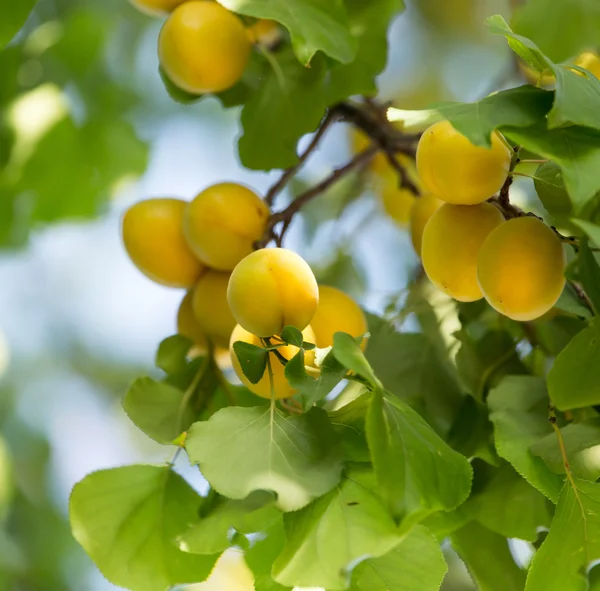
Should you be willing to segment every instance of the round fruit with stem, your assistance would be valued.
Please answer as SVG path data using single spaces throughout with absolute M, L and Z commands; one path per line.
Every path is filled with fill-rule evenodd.
M 192 288 L 206 268 L 194 254 L 186 242 L 183 232 L 183 218 L 187 203 L 182 200 L 170 198 L 156 198 L 142 201 L 135 204 L 126 211 L 122 220 L 122 238 L 127 253 L 137 268 L 148 277 L 158 283 L 174 288 Z
M 435 285 L 457 300 L 465 302 L 475 301 L 483 297 L 477 278 L 477 264 L 479 251 L 490 233 L 504 223 L 504 217 L 496 207 L 488 203 L 469 206 L 452 205 L 445 203 L 432 216 L 425 227 L 423 235 L 421 257 L 426 274 Z
M 409 228 L 412 245 L 417 255 L 421 257 L 421 252 L 422 238 L 425 226 L 433 214 L 445 203 L 430 193 L 426 192 L 421 194 L 419 198 L 415 199 L 410 212 Z
M 247 187 L 234 183 L 221 183 L 211 186 L 200 193 L 189 204 L 185 212 L 183 228 L 189 245 L 198 258 L 211 267 L 219 270 L 230 271 L 245 257 L 253 252 L 254 243 L 262 238 L 269 218 L 269 209 L 265 202 Z
M 235 372 L 244 385 L 255 394 L 261 397 L 271 399 L 271 379 L 269 369 L 270 364 L 273 381 L 273 394 L 275 399 L 289 398 L 296 393 L 285 376 L 285 366 L 279 358 L 280 355 L 287 362 L 299 352 L 298 347 L 291 345 L 285 345 L 277 348 L 277 354 L 271 350 L 268 354 L 269 364 L 262 377 L 257 384 L 252 384 L 245 375 L 233 347 L 234 343 L 239 341 L 262 347 L 265 346 L 261 338 L 249 332 L 237 324 L 232 333 L 230 343 L 230 354 Z M 311 326 L 306 326 L 302 332 L 303 340 L 315 344 L 315 336 Z M 273 339 L 272 344 L 276 343 L 278 339 Z M 311 363 L 308 358 L 305 363 Z
M 530 216 L 511 219 L 497 228 L 489 234 L 479 252 L 477 267 L 477 274 L 480 287 L 488 303 L 501 314 L 518 321 L 527 321 L 537 319 L 551 309 L 557 302 L 565 286 L 564 270 L 566 261 L 561 241 L 554 231 L 537 218 Z
M 162 69 L 173 83 L 184 91 L 194 94 L 215 93 L 228 89 L 239 81 L 249 60 L 251 49 L 251 44 L 242 21 L 235 15 L 216 2 L 208 0 L 189 0 L 176 8 L 164 23 L 158 42 L 159 58 Z
M 260 337 L 269 337 L 280 333 L 284 327 L 290 325 L 302 330 L 310 323 L 316 311 L 318 303 L 318 286 L 314 275 L 308 264 L 297 254 L 285 248 L 266 248 L 254 252 L 243 259 L 232 272 L 228 288 L 228 301 L 234 317 L 243 328 Z
M 354 299 L 344 292 L 334 287 L 326 285 L 319 285 L 319 301 L 317 309 L 310 325 L 314 333 L 315 338 L 314 342 L 318 348 L 325 348 L 333 345 L 333 337 L 336 332 L 345 332 L 354 337 L 360 337 L 368 332 L 367 320 L 363 311 Z M 366 339 L 362 340 L 362 348 L 366 347 Z
M 459 132 L 447 121 L 441 121 L 431 126 L 423 134 L 417 147 L 417 168 L 424 187 L 445 202 L 457 205 L 473 205 L 483 202 L 500 190 L 509 174 L 512 152 L 498 132 L 492 133 L 491 148 L 475 145 L 466 137 Z
M 150 15 L 157 16 L 169 13 L 187 0 L 130 0 L 131 4 L 137 8 L 142 12 Z
M 216 345 L 228 348 L 231 333 L 236 324 L 227 301 L 227 291 L 230 273 L 208 270 L 198 281 L 193 291 L 192 308 L 199 327 L 206 336 Z

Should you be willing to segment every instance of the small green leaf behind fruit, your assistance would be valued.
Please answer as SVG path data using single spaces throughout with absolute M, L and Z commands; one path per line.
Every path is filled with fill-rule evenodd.
M 242 341 L 238 341 L 233 344 L 233 350 L 239 361 L 242 370 L 244 374 L 252 384 L 256 384 L 262 379 L 267 367 L 267 359 L 268 353 L 264 348 L 248 343 Z

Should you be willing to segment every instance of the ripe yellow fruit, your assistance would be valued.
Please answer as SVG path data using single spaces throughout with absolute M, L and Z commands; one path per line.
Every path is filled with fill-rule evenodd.
M 193 291 L 188 291 L 182 300 L 178 309 L 177 316 L 177 333 L 192 340 L 199 353 L 204 353 L 207 349 L 207 339 L 199 324 L 193 311 L 192 300 L 193 302 Z
M 261 380 L 256 384 L 252 384 L 243 373 L 238 359 L 233 349 L 233 344 L 238 341 L 249 343 L 258 346 L 263 346 L 260 338 L 237 325 L 232 332 L 230 343 L 230 354 L 235 372 L 244 385 L 255 394 L 261 397 L 271 399 L 271 385 L 268 367 Z M 275 353 L 269 352 L 269 359 L 273 376 L 274 395 L 275 399 L 289 398 L 296 393 L 285 377 L 285 367 L 278 359 Z M 298 351 L 297 347 L 289 345 L 278 348 L 279 353 L 287 360 L 291 359 Z M 307 326 L 302 332 L 304 341 L 315 344 L 315 336 L 311 327 Z M 307 352 L 306 364 L 310 364 L 314 356 L 310 357 Z
M 504 222 L 504 218 L 498 209 L 489 203 L 483 203 L 472 206 L 461 206 L 444 204 L 432 215 L 424 230 L 422 244 L 422 262 L 428 277 L 434 284 L 457 300 L 467 302 L 481 299 L 483 295 L 477 280 L 477 263 L 479 251 L 489 234 Z
M 194 288 L 192 305 L 194 314 L 198 324 L 203 333 L 217 346 L 228 347 L 231 334 L 236 322 L 227 303 L 227 291 L 230 274 L 225 272 L 210 270 L 203 274 Z
M 212 186 L 201 192 L 188 206 L 185 213 L 183 226 L 185 235 L 189 245 L 198 258 L 211 267 L 219 270 L 230 271 L 245 257 L 253 252 L 253 244 L 263 236 L 269 216 L 269 208 L 256 194 L 246 187 L 233 183 L 221 183 Z
M 190 591 L 254 591 L 254 575 L 246 563 L 242 552 L 236 549 L 230 548 L 223 553 L 217 561 L 209 577 L 205 582 L 194 585 L 188 589 Z
M 417 168 L 422 182 L 426 189 L 450 204 L 470 205 L 481 203 L 500 190 L 508 175 L 512 154 L 510 149 L 506 146 L 497 132 L 492 135 L 492 145 L 490 149 L 473 144 L 447 121 L 441 121 L 428 128 L 420 139 L 417 150 Z
M 218 3 L 207 0 L 191 0 L 182 4 L 173 11 L 164 24 L 159 37 L 158 47 L 160 63 L 165 73 L 176 86 L 190 93 L 197 94 L 222 91 L 233 86 L 241 78 L 250 57 L 251 43 L 241 20 Z
M 325 348 L 333 345 L 333 337 L 336 332 L 345 332 L 354 337 L 358 337 L 368 332 L 367 320 L 362 310 L 355 300 L 342 291 L 332 286 L 319 285 L 319 301 L 317 310 L 310 324 L 315 336 L 315 343 L 318 348 Z M 363 349 L 367 341 L 363 340 Z
M 578 56 L 574 64 L 586 69 L 594 75 L 595 77 L 600 79 L 600 58 L 597 53 L 591 52 L 584 52 Z
M 131 4 L 143 12 L 150 15 L 162 15 L 173 11 L 179 5 L 187 0 L 130 0 Z
M 564 270 L 566 261 L 561 241 L 554 232 L 539 219 L 528 216 L 513 219 L 494 230 L 486 239 L 479 253 L 477 268 L 478 279 L 483 293 L 490 305 L 499 312 L 515 320 L 522 321 L 534 320 L 550 310 L 555 305 L 565 286 Z
M 228 289 L 228 302 L 235 318 L 242 327 L 252 333 L 261 337 L 268 337 L 280 333 L 284 327 L 290 325 L 302 330 L 310 323 L 316 311 L 318 302 L 318 286 L 314 275 L 308 264 L 297 254 L 289 250 L 281 248 L 268 248 L 256 251 L 244 258 L 232 272 Z
M 249 38 L 252 43 L 259 43 L 267 46 L 271 46 L 278 42 L 281 37 L 281 30 L 277 22 L 269 19 L 261 19 L 247 28 L 247 33 Z
M 397 180 L 392 180 L 385 182 L 382 188 L 381 195 L 385 212 L 401 227 L 406 227 L 409 222 L 412 208 L 414 204 L 418 201 L 413 192 L 406 188 L 397 186 Z
M 415 200 L 410 212 L 409 228 L 412 245 L 417 255 L 421 256 L 421 252 L 422 238 L 425 226 L 433 214 L 445 203 L 430 193 L 422 193 L 420 197 Z
M 183 217 L 187 203 L 183 200 L 168 198 L 156 198 L 139 202 L 130 207 L 124 214 L 122 222 L 122 235 L 125 248 L 133 263 L 148 277 L 156 282 L 170 287 L 183 288 L 191 288 L 205 270 L 205 266 L 196 258 L 186 242 L 183 232 Z

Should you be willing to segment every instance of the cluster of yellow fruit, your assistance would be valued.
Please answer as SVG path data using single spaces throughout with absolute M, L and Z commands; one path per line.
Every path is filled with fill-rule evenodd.
M 271 44 L 279 37 L 279 28 L 274 21 L 260 20 L 247 27 L 239 17 L 213 0 L 130 0 L 134 5 L 146 13 L 158 15 L 169 14 L 162 28 L 158 43 L 159 60 L 164 72 L 175 85 L 185 91 L 193 94 L 216 93 L 230 88 L 240 80 L 248 63 L 253 43 Z
M 201 192 L 191 202 L 170 198 L 148 199 L 135 204 L 124 213 L 122 231 L 125 248 L 133 263 L 149 278 L 163 285 L 188 290 L 180 305 L 177 317 L 178 332 L 192 340 L 199 353 L 205 352 L 210 344 L 221 350 L 229 348 L 233 367 L 241 381 L 258 396 L 271 398 L 270 376 L 266 374 L 256 385 L 248 381 L 232 348 L 235 342 L 241 341 L 261 346 L 264 338 L 277 337 L 285 326 L 291 325 L 303 331 L 304 339 L 320 348 L 332 346 L 334 332 L 342 331 L 357 337 L 367 333 L 366 319 L 359 305 L 344 292 L 329 286 L 319 286 L 309 265 L 296 253 L 284 248 L 253 249 L 263 236 L 271 213 L 264 201 L 250 189 L 235 183 L 219 183 Z M 291 397 L 295 392 L 285 378 L 284 369 L 276 354 L 268 353 L 274 380 L 274 394 L 277 399 Z M 286 359 L 291 359 L 299 349 L 293 346 L 282 346 L 277 351 Z M 312 364 L 314 354 L 306 361 Z
M 519 217 L 506 221 L 498 208 L 486 201 L 501 189 L 509 173 L 513 152 L 498 131 L 493 134 L 491 148 L 476 146 L 446 121 L 435 124 L 425 131 L 419 142 L 416 159 L 417 169 L 425 192 L 416 203 L 410 220 L 416 250 L 420 254 L 426 274 L 434 284 L 459 301 L 470 302 L 484 297 L 493 308 L 514 320 L 527 321 L 540 317 L 555 305 L 565 285 L 564 271 L 565 257 L 561 241 L 554 231 L 537 218 L 530 216 Z

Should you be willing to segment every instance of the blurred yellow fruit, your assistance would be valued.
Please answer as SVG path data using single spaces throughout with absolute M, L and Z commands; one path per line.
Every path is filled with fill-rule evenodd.
M 158 44 L 160 64 L 171 81 L 177 86 L 185 91 L 195 94 L 219 92 L 231 87 L 241 78 L 250 57 L 251 44 L 241 20 L 218 3 L 207 0 L 190 0 L 177 7 L 166 20 L 161 31 Z
M 207 339 L 199 324 L 193 311 L 192 300 L 193 302 L 193 291 L 188 291 L 185 295 L 180 304 L 177 314 L 177 333 L 192 340 L 199 354 L 207 351 Z
M 413 192 L 408 189 L 397 186 L 397 178 L 393 181 L 383 184 L 381 195 L 385 212 L 401 227 L 406 227 L 410 219 L 410 213 L 413 206 L 418 200 L 415 196 Z
M 428 277 L 435 285 L 457 300 L 465 302 L 474 301 L 483 297 L 477 278 L 477 263 L 478 255 L 483 243 L 490 233 L 504 222 L 504 218 L 498 209 L 489 203 L 467 206 L 452 205 L 445 203 L 434 213 L 425 227 L 422 242 L 422 262 Z
M 253 244 L 263 236 L 269 215 L 269 208 L 255 193 L 246 187 L 235 183 L 221 183 L 212 186 L 199 193 L 188 206 L 184 218 L 184 231 L 189 245 L 198 258 L 211 267 L 219 270 L 230 271 L 246 256 L 253 252 Z
M 561 241 L 555 233 L 539 219 L 528 216 L 510 220 L 490 233 L 479 252 L 477 268 L 478 279 L 483 293 L 490 305 L 499 312 L 515 320 L 522 321 L 534 320 L 550 310 L 555 305 L 563 290 L 565 283 L 564 273 L 565 257 Z
M 510 149 L 506 146 L 497 132 L 492 135 L 492 145 L 490 149 L 473 144 L 447 121 L 441 121 L 428 128 L 420 139 L 417 151 L 417 167 L 422 182 L 426 189 L 441 199 L 451 204 L 470 205 L 481 203 L 500 190 L 508 175 L 512 154 Z
M 359 129 L 353 127 L 351 130 L 350 141 L 352 154 L 359 154 L 371 146 L 371 139 Z M 381 173 L 387 171 L 390 167 L 387 157 L 382 151 L 378 151 L 369 164 L 369 169 L 374 172 Z
M 228 301 L 234 317 L 243 328 L 260 337 L 268 337 L 280 333 L 284 327 L 290 325 L 302 330 L 310 323 L 316 311 L 318 302 L 318 286 L 314 275 L 308 264 L 297 254 L 289 250 L 281 248 L 266 248 L 254 252 L 242 260 L 232 272 L 228 289 Z
M 130 0 L 131 4 L 140 10 L 140 11 L 150 15 L 162 15 L 173 11 L 179 5 L 187 0 Z
M 236 549 L 227 549 L 219 558 L 210 576 L 205 582 L 187 587 L 188 591 L 254 591 L 254 577 L 251 570 L 246 564 L 243 553 Z
M 425 226 L 433 214 L 442 206 L 444 202 L 433 195 L 433 194 L 425 192 L 415 200 L 410 212 L 409 228 L 412 245 L 417 255 L 421 256 L 421 250 L 422 238 Z
M 216 345 L 228 348 L 231 333 L 236 324 L 227 301 L 227 290 L 230 273 L 209 270 L 202 275 L 193 291 L 192 307 L 199 326 L 203 333 Z
M 183 200 L 168 198 L 156 198 L 139 202 L 130 207 L 124 214 L 122 222 L 122 235 L 125 248 L 133 263 L 148 277 L 156 282 L 170 287 L 183 288 L 191 288 L 196 282 L 205 269 L 204 265 L 196 258 L 186 242 L 183 232 L 183 216 L 187 203 Z
M 354 337 L 358 337 L 368 332 L 367 320 L 362 310 L 355 300 L 342 291 L 332 286 L 319 285 L 319 304 L 310 325 L 315 335 L 315 343 L 318 348 L 325 348 L 333 345 L 333 337 L 336 332 L 345 332 Z M 363 339 L 362 348 L 366 347 L 366 339 Z
M 575 61 L 575 65 L 586 69 L 594 75 L 595 77 L 600 79 L 600 57 L 596 53 L 592 52 L 584 52 L 578 56 L 578 57 Z
M 545 88 L 554 84 L 555 82 L 555 75 L 549 70 L 542 73 L 539 73 L 525 62 L 519 60 L 518 64 L 519 68 L 529 83 L 533 85 Z
M 278 42 L 281 37 L 281 29 L 278 23 L 275 21 L 267 19 L 260 19 L 246 29 L 249 38 L 252 43 L 259 43 L 268 46 L 270 46 Z
M 230 343 L 230 354 L 233 367 L 238 377 L 247 388 L 258 396 L 269 399 L 271 398 L 271 382 L 268 367 L 260 381 L 256 384 L 252 384 L 243 373 L 238 359 L 233 349 L 233 345 L 237 340 L 258 346 L 263 346 L 260 338 L 237 325 L 232 332 Z M 274 353 L 270 352 L 269 357 L 273 379 L 274 395 L 275 399 L 289 398 L 296 393 L 285 377 L 285 368 Z M 289 345 L 278 348 L 278 352 L 289 361 L 298 351 L 297 347 Z M 307 326 L 302 332 L 305 341 L 315 344 L 315 336 L 311 326 Z M 308 352 L 304 363 L 310 364 L 315 357 Z

